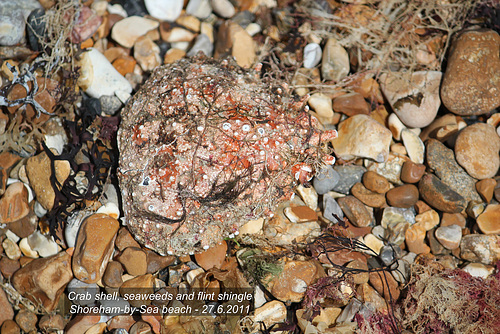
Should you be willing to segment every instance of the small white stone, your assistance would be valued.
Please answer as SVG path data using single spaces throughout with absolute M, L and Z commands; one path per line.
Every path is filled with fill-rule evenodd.
M 110 202 L 109 202 L 99 207 L 99 209 L 95 212 L 98 213 L 103 213 L 108 215 L 113 218 L 118 219 L 118 218 L 120 215 L 119 207 L 114 203 Z
M 23 238 L 19 243 L 19 247 L 22 253 L 26 256 L 30 258 L 37 258 L 39 257 L 38 252 L 34 251 L 30 246 L 28 242 L 28 238 Z
M 37 251 L 41 257 L 48 257 L 57 254 L 59 251 L 59 247 L 55 241 L 52 236 L 44 236 L 41 232 L 37 230 L 32 234 L 28 238 L 28 243 L 33 251 Z
M 195 34 L 185 29 L 178 27 L 173 27 L 169 34 L 166 41 L 170 43 L 181 42 L 190 42 L 194 39 L 195 35 Z
M 328 96 L 324 94 L 320 93 L 315 93 L 308 99 L 308 103 L 309 105 L 320 117 L 329 118 L 334 116 L 334 112 L 332 106 L 332 99 Z
M 254 323 L 263 322 L 266 326 L 268 328 L 274 324 L 283 322 L 286 318 L 287 314 L 287 310 L 285 305 L 279 301 L 276 300 L 269 302 L 258 308 L 254 312 Z
M 335 38 L 329 38 L 324 48 L 323 52 L 321 70 L 322 78 L 327 81 L 338 81 L 346 77 L 350 70 L 349 56 L 347 52 L 338 42 Z
M 153 20 L 138 16 L 132 16 L 121 20 L 114 24 L 111 33 L 111 37 L 117 42 L 121 45 L 127 48 L 131 48 L 139 37 L 143 36 L 151 30 L 158 28 L 159 22 Z
M 252 23 L 249 24 L 245 29 L 249 35 L 253 37 L 254 36 L 262 31 L 262 29 L 260 25 L 252 22 Z
M 391 113 L 389 116 L 388 120 L 388 124 L 389 128 L 390 129 L 394 139 L 398 141 L 401 140 L 401 131 L 407 127 L 401 122 L 401 121 L 395 113 Z
M 260 307 L 266 303 L 267 301 L 265 297 L 265 295 L 262 289 L 259 285 L 256 285 L 254 295 L 254 308 L 256 309 Z
M 373 252 L 377 254 L 379 254 L 381 249 L 384 245 L 384 242 L 373 234 L 369 233 L 370 234 L 365 235 L 363 239 L 363 243 L 373 251 L 367 250 L 362 252 L 364 252 L 368 254 L 374 255 Z
M 234 7 L 230 1 L 228 0 L 211 0 L 210 2 L 214 12 L 218 15 L 224 18 L 230 18 L 235 15 L 236 11 Z
M 409 157 L 410 157 L 411 161 L 417 164 L 423 164 L 425 150 L 425 146 L 419 136 L 413 132 L 405 128 L 401 132 L 401 138 L 405 147 Z
M 125 18 L 129 16 L 128 15 L 125 9 L 119 4 L 113 4 L 115 5 L 108 4 L 107 9 L 107 10 L 109 13 L 110 14 L 116 14 L 121 16 Z
M 209 2 L 209 0 L 190 0 L 186 8 L 186 14 L 195 16 L 196 17 L 202 19 L 208 18 L 212 12 L 212 8 Z
M 316 191 L 313 187 L 306 188 L 300 184 L 296 189 L 302 199 L 307 206 L 313 210 L 316 211 L 318 203 L 318 195 Z
M 8 230 L 5 232 L 5 236 L 9 239 L 13 241 L 15 243 L 17 243 L 20 239 L 20 237 L 18 236 L 10 230 Z
M 144 0 L 146 8 L 151 16 L 160 20 L 172 22 L 176 20 L 180 15 L 183 7 L 184 1 L 182 0 Z
M 474 277 L 479 277 L 483 279 L 485 279 L 494 272 L 494 267 L 485 265 L 481 263 L 470 263 L 461 269 L 467 272 Z
M 305 68 L 313 68 L 317 65 L 318 65 L 321 59 L 322 55 L 322 51 L 320 45 L 316 43 L 309 43 L 304 47 L 303 66 Z
M 91 48 L 89 52 L 82 53 L 80 64 L 81 68 L 81 75 L 77 83 L 84 89 L 86 93 L 93 97 L 98 98 L 104 95 L 115 95 L 116 92 L 120 91 L 124 91 L 130 94 L 132 91 L 132 86 L 111 64 L 104 55 L 100 53 L 97 49 Z
M 43 217 L 48 211 L 44 208 L 43 207 L 38 201 L 35 201 L 34 210 L 35 215 L 39 218 Z
M 50 149 L 55 149 L 59 156 L 62 152 L 64 147 L 67 143 L 67 138 L 66 134 L 62 133 L 54 135 L 45 135 L 45 142 L 46 146 Z

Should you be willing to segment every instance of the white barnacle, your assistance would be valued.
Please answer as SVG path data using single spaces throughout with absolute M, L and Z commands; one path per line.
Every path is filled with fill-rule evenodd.
M 250 125 L 246 124 L 242 126 L 242 130 L 245 132 L 248 132 L 250 129 Z
M 226 122 L 227 123 L 223 123 L 222 128 L 225 130 L 229 130 L 231 128 L 231 124 Z
M 148 206 L 148 210 L 153 211 L 154 209 L 154 205 L 151 204 Z
M 202 130 L 203 132 L 204 127 L 203 126 L 199 126 L 198 125 L 197 130 L 201 132 Z
M 204 245 L 203 248 L 204 250 L 208 250 L 209 248 L 209 246 L 208 245 Z
M 258 128 L 257 131 L 260 135 L 264 135 L 265 134 L 265 130 L 262 128 Z

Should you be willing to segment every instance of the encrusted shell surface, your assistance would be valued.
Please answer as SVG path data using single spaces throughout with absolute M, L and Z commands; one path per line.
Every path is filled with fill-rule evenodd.
M 287 89 L 264 83 L 255 71 L 247 71 L 237 66 L 233 60 L 217 61 L 199 56 L 157 68 L 148 80 L 122 111 L 122 120 L 118 134 L 118 145 L 120 152 L 118 177 L 122 194 L 124 218 L 131 232 L 140 243 L 162 254 L 192 254 L 216 245 L 225 237 L 237 234 L 238 228 L 249 220 L 268 215 L 283 201 L 290 198 L 296 185 L 292 170 L 293 166 L 316 166 L 324 160 L 332 163 L 332 157 L 324 142 L 336 136 L 336 131 L 319 131 L 317 120 L 305 110 L 304 103 L 289 97 Z

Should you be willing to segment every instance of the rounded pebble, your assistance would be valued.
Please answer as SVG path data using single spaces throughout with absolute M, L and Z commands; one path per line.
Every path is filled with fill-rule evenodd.
M 391 206 L 395 207 L 408 208 L 414 206 L 418 200 L 419 196 L 418 188 L 415 185 L 409 184 L 397 187 L 390 190 L 386 193 L 387 203 Z

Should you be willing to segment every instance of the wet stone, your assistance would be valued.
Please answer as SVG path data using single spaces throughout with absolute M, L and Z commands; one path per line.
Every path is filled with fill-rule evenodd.
M 425 243 L 426 232 L 425 228 L 420 225 L 415 224 L 408 227 L 405 233 L 405 240 L 409 251 L 416 254 L 429 253 L 431 248 Z
M 436 175 L 441 181 L 463 197 L 468 201 L 473 200 L 481 200 L 475 189 L 476 180 L 470 176 L 468 174 L 456 161 L 453 151 L 437 140 L 433 139 L 429 139 L 426 144 L 426 159 L 429 167 L 434 171 Z
M 366 188 L 371 191 L 376 193 L 383 194 L 387 192 L 390 188 L 390 184 L 385 177 L 382 176 L 372 171 L 367 171 L 363 176 L 363 183 Z
M 371 207 L 378 208 L 385 207 L 383 206 L 387 205 L 386 200 L 384 194 L 375 193 L 369 190 L 361 183 L 357 183 L 352 187 L 351 191 L 354 196 L 366 205 Z
M 343 194 L 349 194 L 351 189 L 356 183 L 361 182 L 363 176 L 366 171 L 366 168 L 361 166 L 352 165 L 350 166 L 335 166 L 334 169 L 339 175 L 339 180 L 337 184 L 333 189 L 334 191 L 339 192 Z
M 107 263 L 112 255 L 115 237 L 119 227 L 119 223 L 116 219 L 112 218 L 105 214 L 95 214 L 86 218 L 80 228 L 72 261 L 72 265 L 75 277 L 84 282 L 89 283 L 94 283 L 100 280 L 106 268 Z
M 357 227 L 363 227 L 370 226 L 374 224 L 374 218 L 372 214 L 368 210 L 362 202 L 353 196 L 345 196 L 337 199 L 338 204 L 342 209 L 342 210 L 352 224 Z
M 417 183 L 425 173 L 425 165 L 421 164 L 417 164 L 411 161 L 406 161 L 403 165 L 401 171 L 401 180 L 406 183 Z
M 390 190 L 386 193 L 387 202 L 389 205 L 394 207 L 409 208 L 415 205 L 419 197 L 419 193 L 417 187 L 411 184 L 401 186 L 397 187 Z
M 450 187 L 441 181 L 435 176 L 432 174 L 428 174 L 423 176 L 419 183 L 418 189 L 421 196 L 426 202 L 428 204 L 438 210 L 450 213 L 457 213 L 462 211 L 466 207 L 467 203 L 465 199 Z

